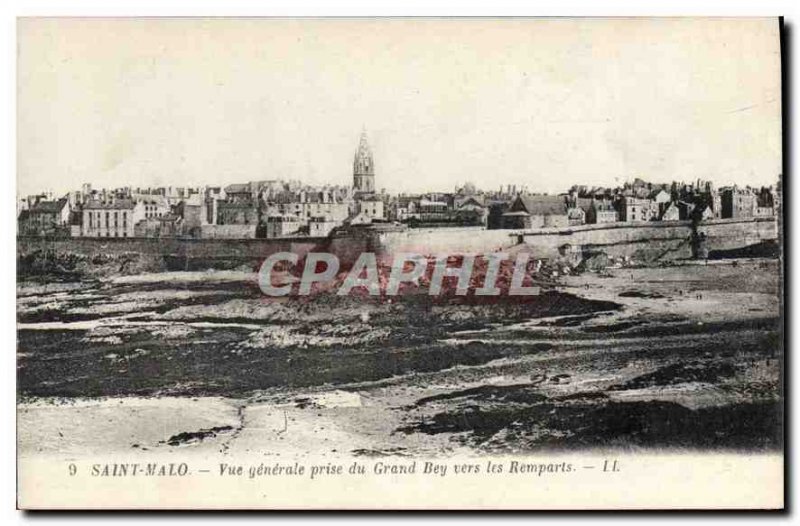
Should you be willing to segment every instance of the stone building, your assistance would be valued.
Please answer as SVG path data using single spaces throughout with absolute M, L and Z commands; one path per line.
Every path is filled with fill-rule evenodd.
M 420 199 L 417 204 L 417 214 L 420 222 L 427 223 L 444 222 L 448 220 L 449 212 L 449 207 L 447 201 L 436 199 L 436 196 L 428 196 Z
M 372 220 L 381 220 L 385 218 L 384 204 L 383 200 L 377 195 L 370 196 L 367 196 L 357 201 L 355 209 L 357 214 L 365 214 Z
M 69 229 L 70 215 L 70 207 L 67 199 L 61 199 L 56 201 L 41 200 L 32 205 L 29 209 L 21 211 L 18 217 L 18 230 L 20 235 L 37 236 L 45 236 L 54 235 L 62 231 L 66 235 Z
M 676 221 L 681 218 L 680 209 L 677 202 L 670 201 L 665 203 L 660 206 L 660 213 L 659 220 L 664 221 Z
M 258 225 L 258 211 L 254 203 L 247 201 L 219 201 L 216 203 L 217 209 L 217 219 L 216 224 L 221 225 Z
M 82 233 L 83 237 L 135 237 L 135 224 L 146 219 L 145 201 L 134 201 L 130 199 L 115 199 L 110 201 L 92 200 L 83 206 Z
M 230 202 L 234 202 L 239 203 L 244 202 L 248 203 L 254 201 L 254 191 L 252 185 L 249 183 L 243 183 L 241 184 L 233 184 L 229 185 L 224 188 L 225 195 L 225 199 Z
M 341 224 L 340 222 L 330 220 L 324 217 L 313 217 L 308 223 L 308 235 L 312 237 L 327 237 L 335 228 Z
M 586 223 L 593 224 L 600 224 L 617 222 L 619 219 L 619 214 L 612 201 L 608 199 L 592 199 L 590 204 L 586 211 Z
M 158 237 L 163 238 L 184 237 L 182 219 L 180 216 L 173 214 L 169 214 L 161 216 L 147 218 L 136 223 L 134 227 L 134 233 L 135 237 Z
M 299 216 L 292 215 L 288 214 L 284 215 L 276 215 L 267 216 L 265 223 L 266 227 L 265 234 L 265 238 L 278 238 L 296 236 L 302 225 L 301 221 Z
M 163 195 L 154 194 L 134 193 L 129 195 L 129 199 L 135 203 L 139 202 L 143 203 L 145 216 L 146 219 L 153 219 L 164 216 L 171 213 L 171 207 L 169 199 Z
M 584 209 L 580 207 L 575 207 L 567 209 L 568 223 L 571 226 L 577 226 L 585 224 L 586 220 L 586 213 Z
M 274 195 L 269 202 L 262 203 L 266 216 L 287 215 L 295 215 L 304 224 L 314 217 L 324 217 L 328 220 L 342 223 L 350 214 L 350 201 L 336 188 L 324 188 L 320 189 L 308 187 L 298 191 L 287 191 Z
M 458 199 L 454 200 L 454 222 L 461 225 L 482 226 L 487 226 L 488 211 L 481 196 L 471 196 L 466 198 Z
M 756 195 L 748 188 L 743 189 L 736 186 L 721 189 L 721 209 L 723 218 L 746 218 L 753 217 L 757 204 Z
M 503 223 L 503 215 L 507 212 L 513 202 L 505 199 L 493 199 L 486 202 L 487 212 L 487 229 L 500 229 L 504 228 Z
M 768 188 L 762 187 L 756 195 L 756 205 L 754 209 L 754 217 L 773 217 L 775 214 L 775 204 L 777 200 L 775 192 L 772 187 Z
M 649 221 L 658 218 L 659 212 L 657 204 L 652 200 L 648 198 L 643 198 L 628 196 L 623 196 L 619 202 L 619 211 L 620 221 L 627 222 L 638 222 Z
M 569 226 L 569 220 L 567 204 L 564 196 L 538 195 L 529 195 L 527 196 L 518 196 L 509 208 L 508 212 L 503 214 L 503 228 L 512 229 L 556 228 Z

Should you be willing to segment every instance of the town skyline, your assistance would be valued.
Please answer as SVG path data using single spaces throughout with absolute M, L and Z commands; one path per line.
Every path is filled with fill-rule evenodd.
M 621 19 L 598 25 L 591 20 L 545 20 L 526 23 L 454 20 L 444 25 L 420 21 L 392 20 L 309 21 L 300 27 L 293 21 L 160 20 L 151 21 L 77 20 L 20 20 L 17 193 L 26 194 L 49 189 L 58 194 L 90 180 L 97 187 L 224 185 L 246 180 L 295 179 L 308 184 L 349 184 L 352 155 L 362 126 L 367 128 L 376 161 L 376 188 L 393 193 L 445 191 L 468 180 L 482 188 L 495 188 L 495 181 L 528 186 L 533 192 L 554 193 L 573 184 L 613 186 L 638 177 L 655 181 L 706 179 L 720 186 L 731 184 L 772 185 L 781 171 L 780 56 L 776 38 L 756 38 L 779 30 L 772 20 L 701 19 L 687 23 L 664 19 L 632 23 Z
M 375 192 L 390 195 L 414 195 L 444 193 L 452 193 L 462 187 L 472 185 L 481 193 L 525 193 L 545 195 L 553 195 L 566 194 L 570 188 L 581 186 L 591 188 L 621 188 L 638 180 L 657 185 L 666 185 L 676 183 L 693 183 L 697 181 L 709 181 L 719 188 L 729 186 L 760 188 L 765 187 L 775 187 L 780 183 L 781 173 L 777 174 L 772 182 L 765 184 L 752 184 L 746 181 L 732 179 L 720 184 L 712 177 L 679 177 L 668 180 L 651 180 L 644 174 L 636 174 L 625 177 L 614 177 L 612 184 L 588 184 L 580 180 L 574 180 L 569 184 L 560 188 L 550 186 L 551 190 L 541 190 L 533 186 L 535 180 L 494 181 L 494 187 L 483 187 L 468 178 L 458 182 L 449 188 L 439 187 L 428 187 L 421 185 L 413 190 L 396 191 L 386 188 L 380 184 L 379 167 L 375 167 Z M 298 184 L 309 188 L 352 187 L 352 169 L 344 181 L 308 181 L 299 177 L 279 176 L 244 179 L 240 177 L 226 180 L 200 183 L 189 181 L 185 184 L 180 185 L 165 183 L 163 177 L 154 177 L 149 185 L 146 181 L 137 185 L 100 186 L 92 181 L 83 181 L 80 186 L 88 185 L 94 189 L 111 191 L 122 188 L 150 189 L 167 188 L 196 188 L 219 187 L 259 181 L 272 181 L 288 184 Z M 41 189 L 27 193 L 17 191 L 18 198 L 28 195 L 52 194 L 50 198 L 57 198 L 71 192 L 76 191 L 78 186 L 57 191 L 50 189 Z M 361 126 L 361 139 L 355 143 L 354 153 L 358 154 L 359 144 L 368 134 L 366 126 Z M 370 140 L 370 151 L 374 149 Z
M 406 196 L 440 194 L 451 194 L 470 186 L 477 192 L 483 194 L 492 194 L 496 193 L 509 194 L 524 193 L 532 195 L 567 195 L 572 188 L 581 187 L 588 189 L 621 189 L 638 181 L 658 187 L 676 184 L 695 185 L 698 181 L 712 183 L 717 189 L 731 187 L 758 189 L 763 188 L 778 188 L 782 182 L 780 173 L 772 183 L 763 185 L 755 185 L 734 181 L 728 184 L 717 185 L 713 180 L 701 178 L 660 181 L 648 180 L 642 177 L 636 177 L 625 179 L 615 185 L 587 185 L 579 183 L 572 184 L 554 192 L 540 192 L 524 184 L 500 183 L 490 188 L 484 188 L 477 185 L 472 181 L 466 180 L 450 188 L 433 189 L 404 192 L 391 192 L 377 184 L 375 194 L 391 196 Z M 17 199 L 48 194 L 50 199 L 64 198 L 71 193 L 79 191 L 87 185 L 94 191 L 113 192 L 120 189 L 151 191 L 162 189 L 181 189 L 224 188 L 254 182 L 273 182 L 289 186 L 296 185 L 300 188 L 311 189 L 336 188 L 352 188 L 352 172 L 350 182 L 338 183 L 324 183 L 316 184 L 296 179 L 277 178 L 254 180 L 238 180 L 223 184 L 198 184 L 176 185 L 165 184 L 159 185 L 126 185 L 105 187 L 96 185 L 90 181 L 86 181 L 78 187 L 67 189 L 62 193 L 56 192 L 49 189 L 42 189 L 27 194 L 17 192 Z
M 660 182 L 647 181 L 640 178 L 614 186 L 575 185 L 557 195 L 535 193 L 525 186 L 501 185 L 496 191 L 480 189 L 471 182 L 455 187 L 452 192 L 432 192 L 413 194 L 395 194 L 376 192 L 374 155 L 363 130 L 353 160 L 352 185 L 331 185 L 313 186 L 294 180 L 261 180 L 214 186 L 178 186 L 97 188 L 88 183 L 58 199 L 52 194 L 29 195 L 17 200 L 18 230 L 23 236 L 224 238 L 228 239 L 322 237 L 351 233 L 363 228 L 396 230 L 423 226 L 436 227 L 476 226 L 491 230 L 550 228 L 602 223 L 629 223 L 658 221 L 774 218 L 781 191 L 780 182 L 774 187 L 729 186 L 718 188 L 708 180 Z

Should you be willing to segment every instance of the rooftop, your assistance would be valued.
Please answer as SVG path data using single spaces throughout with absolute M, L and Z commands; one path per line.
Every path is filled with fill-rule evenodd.
M 66 199 L 61 199 L 57 201 L 41 201 L 32 206 L 29 212 L 34 213 L 59 213 L 67 203 Z
M 104 202 L 97 200 L 89 201 L 84 207 L 84 209 L 93 210 L 109 210 L 132 209 L 134 208 L 134 204 L 132 200 L 128 199 L 116 199 L 118 200 Z

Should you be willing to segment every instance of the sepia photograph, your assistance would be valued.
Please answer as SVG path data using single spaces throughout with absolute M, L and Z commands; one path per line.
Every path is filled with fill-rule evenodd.
M 16 148 L 16 336 L 17 506 L 29 509 L 779 509 L 784 507 L 784 189 L 782 63 L 783 20 L 779 18 L 22 18 L 17 19 Z

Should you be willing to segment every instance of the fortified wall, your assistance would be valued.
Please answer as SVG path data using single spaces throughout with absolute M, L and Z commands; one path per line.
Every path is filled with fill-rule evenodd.
M 690 239 L 692 231 L 691 221 L 631 223 L 615 223 L 522 231 L 502 230 L 486 230 L 479 228 L 424 229 L 385 233 L 380 236 L 380 247 L 388 254 L 406 252 L 435 255 L 456 254 L 477 254 L 498 251 L 524 242 L 537 257 L 550 258 L 557 256 L 560 246 L 569 245 L 569 251 L 587 253 L 601 251 L 612 257 L 625 257 L 651 260 L 688 258 L 692 256 Z M 753 219 L 721 219 L 704 222 L 699 225 L 698 232 L 705 233 L 708 250 L 724 250 L 743 247 L 778 238 L 777 222 L 771 218 Z
M 692 256 L 690 243 L 692 227 L 689 221 L 632 224 L 618 223 L 525 231 L 487 230 L 477 227 L 414 229 L 399 232 L 367 233 L 335 238 L 275 239 L 181 239 L 159 238 L 78 238 L 56 239 L 20 237 L 17 242 L 18 256 L 37 250 L 80 254 L 90 257 L 136 253 L 150 260 L 149 268 L 160 270 L 185 270 L 226 269 L 247 266 L 255 268 L 269 255 L 279 252 L 294 252 L 301 257 L 311 251 L 328 251 L 337 255 L 344 265 L 351 263 L 363 252 L 372 252 L 385 256 L 406 252 L 427 255 L 478 254 L 500 251 L 524 242 L 537 257 L 548 258 L 557 256 L 560 247 L 567 245 L 570 252 L 587 254 L 599 251 L 614 257 L 625 257 L 650 261 L 688 258 Z M 710 220 L 699 225 L 698 232 L 705 234 L 707 247 L 709 251 L 740 248 L 778 238 L 777 222 L 773 219 L 726 220 Z

